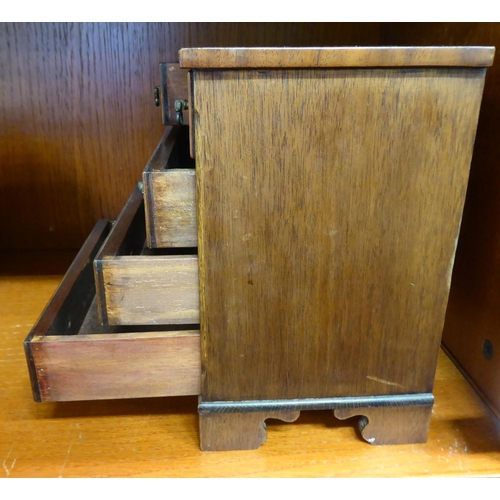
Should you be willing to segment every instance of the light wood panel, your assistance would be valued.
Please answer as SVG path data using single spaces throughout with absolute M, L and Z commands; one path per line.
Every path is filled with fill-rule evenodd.
M 282 47 L 264 48 L 243 48 L 191 48 L 181 49 L 179 53 L 180 66 L 189 69 L 256 68 L 318 68 L 341 67 L 366 67 L 459 66 L 473 66 L 480 67 L 491 66 L 495 51 L 495 47 L 390 47 L 292 48 Z
M 186 167 L 194 167 L 194 163 L 189 156 L 188 137 L 187 133 L 182 133 L 178 135 L 176 130 L 169 127 L 145 169 L 143 175 L 143 183 L 145 210 L 147 245 L 152 248 L 197 247 L 196 192 L 195 169 Z
M 355 429 L 356 419 L 336 420 L 331 411 L 304 411 L 295 423 L 267 420 L 268 440 L 258 450 L 221 453 L 206 453 L 199 450 L 197 396 L 41 404 L 33 402 L 22 342 L 61 280 L 62 275 L 23 274 L 9 277 L 4 272 L 0 280 L 0 424 L 1 477 L 227 477 L 366 477 L 499 476 L 500 435 L 492 417 L 443 352 L 439 357 L 434 392 L 436 398 L 431 417 L 429 437 L 426 444 L 374 447 L 363 441 Z M 36 255 L 40 273 L 57 265 L 61 254 Z M 27 263 L 18 270 L 32 268 L 33 251 L 18 255 Z M 474 482 L 476 492 L 481 483 Z
M 195 169 L 170 169 L 149 176 L 149 183 L 146 189 L 149 189 L 150 196 L 153 201 L 152 212 L 153 223 L 150 222 L 149 227 L 153 228 L 154 233 L 147 231 L 152 236 L 149 245 L 153 248 L 196 247 L 198 242 L 196 211 L 196 182 Z
M 195 148 L 197 175 L 202 353 L 202 399 L 206 401 L 309 398 L 431 392 L 479 109 L 484 75 L 484 69 L 442 69 L 194 71 Z
M 378 43 L 381 23 L 131 23 L 0 23 L 0 242 L 1 249 L 80 248 L 98 218 L 115 220 L 164 130 L 160 108 L 154 106 L 153 87 L 160 83 L 159 62 L 177 62 L 179 49 L 183 47 L 287 45 L 369 45 Z
M 109 325 L 146 325 L 195 324 L 199 323 L 199 294 L 198 261 L 195 248 L 187 249 L 173 249 L 171 253 L 167 250 L 148 250 L 145 246 L 145 216 L 143 195 L 137 186 L 127 202 L 109 235 L 93 261 L 99 316 L 102 323 Z
M 106 324 L 113 325 L 199 324 L 198 260 L 196 256 L 131 256 L 129 257 L 116 257 L 111 260 L 103 260 L 100 275 L 104 291 L 106 314 Z
M 443 341 L 448 351 L 500 418 L 500 317 L 497 312 L 500 300 L 500 159 L 500 65 L 497 60 L 493 67 L 488 69 L 485 84 L 483 102 L 480 114 L 469 183 L 453 276 L 449 302 L 443 336 Z M 385 26 L 385 43 L 406 44 L 483 44 L 500 46 L 500 23 L 395 23 Z M 483 345 L 486 338 L 491 342 L 494 352 L 492 359 L 486 359 L 483 353 Z

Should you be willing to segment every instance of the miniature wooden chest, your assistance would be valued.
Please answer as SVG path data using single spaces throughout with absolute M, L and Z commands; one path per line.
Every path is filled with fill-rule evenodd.
M 138 379 L 145 378 L 143 396 L 177 394 L 200 394 L 200 437 L 202 450 L 257 448 L 265 439 L 265 418 L 294 421 L 302 410 L 331 409 L 341 419 L 359 415 L 362 434 L 372 444 L 425 442 L 433 400 L 432 390 L 486 69 L 493 62 L 493 47 L 356 48 L 297 49 L 181 49 L 180 66 L 189 70 L 188 104 L 191 157 L 182 132 L 169 129 L 145 171 L 142 194 L 137 189 L 97 256 L 82 257 L 78 272 L 88 274 L 86 308 L 92 309 L 93 282 L 87 263 L 93 261 L 97 298 L 93 303 L 102 322 L 124 332 L 71 337 L 81 329 L 73 325 L 54 331 L 56 309 L 49 305 L 52 320 L 41 319 L 26 344 L 35 392 L 41 400 L 74 399 L 69 388 L 54 399 L 54 386 L 73 378 L 80 337 L 90 347 L 80 369 L 94 356 L 94 370 L 107 372 L 107 389 L 98 389 L 100 380 L 86 379 L 92 389 L 76 397 L 138 397 L 141 386 L 130 392 L 119 380 L 133 359 Z M 71 346 L 73 363 L 61 374 L 60 345 Z M 66 306 L 62 294 L 58 304 L 68 317 L 78 306 Z M 181 366 L 181 370 L 167 370 L 161 360 Z M 82 310 L 80 325 L 88 324 L 89 314 Z M 153 363 L 147 353 L 137 362 L 136 352 L 152 353 Z M 108 390 L 115 376 L 118 390 Z M 141 325 L 131 334 L 128 325 Z M 101 354 L 114 342 L 108 356 Z

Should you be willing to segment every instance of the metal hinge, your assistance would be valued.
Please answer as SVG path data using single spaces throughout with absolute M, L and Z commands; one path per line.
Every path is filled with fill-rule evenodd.
M 176 118 L 178 124 L 181 125 L 183 124 L 183 112 L 184 110 L 188 110 L 188 101 L 186 100 L 175 100 L 175 104 Z
M 160 63 L 160 85 L 154 87 L 154 99 L 155 105 L 161 108 L 162 120 L 165 125 L 189 125 L 189 115 L 182 112 L 188 109 L 188 70 L 180 68 L 178 63 Z

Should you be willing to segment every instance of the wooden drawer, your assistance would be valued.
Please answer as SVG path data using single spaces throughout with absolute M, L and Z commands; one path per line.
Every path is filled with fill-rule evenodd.
M 94 261 L 99 316 L 103 324 L 116 325 L 199 324 L 199 289 L 197 248 L 160 249 L 152 250 L 146 246 L 143 197 L 140 189 L 136 188 L 121 213 L 116 223 Z
M 143 173 L 147 246 L 151 248 L 196 247 L 198 242 L 195 193 L 196 187 L 194 161 L 189 155 L 189 142 L 188 131 L 186 127 L 168 127 L 161 141 L 150 160 Z
M 109 233 L 112 224 L 100 220 L 87 240 L 25 342 L 25 348 L 35 401 L 39 402 L 174 396 L 199 394 L 200 380 L 200 339 L 198 330 L 189 328 L 158 327 L 148 329 L 143 327 L 104 327 L 98 322 L 92 261 Z

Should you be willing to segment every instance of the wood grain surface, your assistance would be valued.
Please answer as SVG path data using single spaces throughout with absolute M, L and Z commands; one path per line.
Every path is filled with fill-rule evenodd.
M 102 220 L 97 223 L 66 272 L 64 278 L 30 332 L 24 342 L 24 346 L 33 392 L 33 396 L 36 401 L 42 401 L 40 382 L 40 376 L 44 375 L 43 367 L 37 366 L 34 357 L 33 338 L 53 334 L 76 335 L 84 322 L 86 312 L 91 305 L 95 297 L 95 283 L 93 277 L 93 269 L 92 262 L 111 229 L 111 222 Z
M 1 200 L 0 205 L 0 247 L 5 248 L 79 248 L 97 219 L 115 219 L 156 144 L 163 128 L 160 113 L 153 103 L 153 85 L 159 82 L 158 62 L 165 53 L 158 45 L 159 38 L 164 36 L 166 45 L 170 34 L 175 41 L 178 34 L 155 25 L 79 23 L 3 23 L 0 30 L 0 65 L 2 69 L 0 127 Z
M 180 68 L 178 63 L 160 63 L 161 82 L 160 103 L 163 115 L 163 123 L 166 125 L 179 125 L 177 113 L 175 107 L 175 100 L 188 100 L 188 70 Z M 189 113 L 183 112 L 183 125 L 189 125 Z
M 196 395 L 200 393 L 200 341 L 199 331 L 155 332 L 96 334 L 90 329 L 78 336 L 55 336 L 35 337 L 32 342 L 33 357 L 38 373 L 41 401 L 71 401 Z
M 109 231 L 107 220 L 98 223 L 73 262 L 60 285 L 25 341 L 25 348 L 32 385 L 34 399 L 38 401 L 69 401 L 200 394 L 200 331 L 148 331 L 136 332 L 103 327 L 99 324 L 95 296 L 96 290 L 92 268 L 92 261 Z
M 294 422 L 300 417 L 300 411 L 284 412 L 277 411 L 275 412 L 224 413 L 220 414 L 216 413 L 208 414 L 204 413 L 199 415 L 200 431 L 200 447 L 202 451 L 253 450 L 264 444 L 267 439 L 266 424 L 264 423 L 266 419 L 277 419 L 286 422 Z
M 484 69 L 425 69 L 217 71 L 194 71 L 194 99 L 199 239 L 201 331 L 202 339 L 202 397 L 204 401 L 302 398 L 431 392 L 445 311 L 484 78 Z
M 198 257 L 191 255 L 180 256 L 124 256 L 102 261 L 101 275 L 103 279 L 107 325 L 134 325 L 199 324 L 199 302 Z
M 147 245 L 152 248 L 197 247 L 196 193 L 195 172 L 194 168 L 194 163 L 189 156 L 188 133 L 177 134 L 175 129 L 169 126 L 144 171 L 143 178 Z
M 358 426 L 363 437 L 367 442 L 373 445 L 395 445 L 425 443 L 428 438 L 429 425 L 432 409 L 432 405 L 426 406 L 385 407 L 371 408 L 355 408 L 335 409 L 334 412 L 335 417 L 344 420 L 354 416 L 361 416 L 358 421 Z
M 133 192 L 110 233 L 94 260 L 94 272 L 99 314 L 101 322 L 108 325 L 136 325 L 199 324 L 199 294 L 198 261 L 195 249 L 174 249 L 174 254 L 167 254 L 145 248 L 145 213 L 142 193 L 137 187 Z
M 0 261 L 0 397 L 0 473 L 4 478 L 33 477 L 407 477 L 452 476 L 499 476 L 500 438 L 497 423 L 443 352 L 439 357 L 434 391 L 435 397 L 427 444 L 373 447 L 363 440 L 356 429 L 357 418 L 342 421 L 335 419 L 331 411 L 303 411 L 295 423 L 267 420 L 268 440 L 258 450 L 206 453 L 199 450 L 197 396 L 40 404 L 33 402 L 22 342 L 61 280 L 62 274 L 43 275 L 44 270 L 56 267 L 61 260 L 60 252 L 40 254 L 25 252 L 17 256 L 26 263 L 16 268 L 20 275 L 14 276 L 8 262 Z M 69 251 L 66 260 L 71 260 L 75 254 Z M 38 269 L 33 269 L 33 262 L 39 262 Z
M 151 248 L 156 248 L 156 219 L 159 215 L 156 205 L 162 199 L 156 194 L 157 188 L 157 184 L 162 181 L 156 179 L 158 173 L 161 174 L 165 169 L 174 148 L 178 133 L 178 127 L 174 127 L 168 126 L 161 139 L 153 153 L 143 172 L 142 179 L 143 186 L 142 187 L 145 213 L 146 235 L 147 246 Z
M 443 341 L 448 351 L 493 410 L 500 418 L 500 319 L 498 312 L 500 297 L 500 143 L 497 139 L 500 135 L 500 65 L 498 61 L 488 70 L 485 83 L 483 102 L 480 115 L 468 189 L 456 258 L 445 325 L 443 333 Z M 500 46 L 500 23 L 454 23 L 452 27 L 444 23 L 405 23 L 404 27 L 397 24 L 385 35 L 393 43 L 446 44 L 462 43 L 473 44 L 484 44 Z M 490 341 L 494 351 L 492 359 L 486 359 L 482 349 L 486 339 Z
M 147 233 L 154 236 L 148 246 L 155 248 L 197 247 L 198 241 L 196 210 L 196 182 L 195 169 L 169 169 L 149 176 L 149 183 L 147 188 L 149 192 L 148 197 L 153 200 L 151 208 L 153 224 L 150 223 L 149 228 L 154 227 L 154 234 L 151 230 Z
M 484 67 L 492 65 L 495 47 L 330 47 L 290 48 L 286 47 L 250 48 L 235 47 L 236 48 L 185 48 L 179 51 L 180 68 L 197 69 L 248 68 L 320 68 L 343 67 L 379 67 L 442 66 L 467 66 Z
M 181 47 L 261 46 L 370 45 L 379 43 L 380 23 L 129 23 L 0 23 L 0 216 L 0 249 L 80 248 L 98 218 L 115 220 L 163 132 L 161 109 L 154 105 L 153 87 L 160 84 L 159 63 L 178 61 L 178 52 Z

